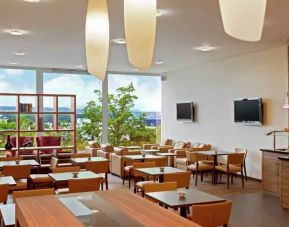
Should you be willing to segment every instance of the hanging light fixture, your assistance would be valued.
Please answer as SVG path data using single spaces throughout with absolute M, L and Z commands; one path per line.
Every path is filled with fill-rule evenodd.
M 86 26 L 86 57 L 88 69 L 89 73 L 103 80 L 105 79 L 107 67 L 109 50 L 109 21 L 107 8 L 107 4 L 106 0 L 89 0 L 88 5 L 87 11 Z
M 220 7 L 223 23 L 224 29 L 227 34 L 235 38 L 246 41 L 258 41 L 261 39 L 266 9 L 266 4 L 267 0 L 219 0 Z
M 154 47 L 155 43 L 156 23 L 156 15 L 157 5 L 156 0 L 124 0 L 124 12 L 125 32 L 129 62 L 134 66 L 141 69 L 148 69 L 151 65 L 153 57 Z

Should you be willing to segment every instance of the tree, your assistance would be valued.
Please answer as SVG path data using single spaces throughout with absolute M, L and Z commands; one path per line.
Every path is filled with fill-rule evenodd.
M 110 143 L 116 146 L 122 145 L 141 144 L 145 142 L 151 143 L 155 142 L 156 134 L 155 130 L 146 126 L 145 123 L 145 114 L 141 114 L 137 117 L 133 112 L 133 108 L 135 105 L 135 100 L 139 98 L 134 95 L 135 89 L 132 83 L 125 87 L 121 87 L 117 89 L 115 94 L 109 94 L 108 101 L 108 106 L 109 116 L 108 123 L 109 139 Z M 101 104 L 102 102 L 101 91 L 99 90 L 94 91 L 97 95 L 97 101 L 92 101 L 87 104 L 84 109 L 84 118 L 88 118 L 88 121 L 83 123 L 83 126 L 81 127 L 79 132 L 82 136 L 91 137 L 91 139 L 96 139 L 100 142 L 101 135 L 102 109 Z

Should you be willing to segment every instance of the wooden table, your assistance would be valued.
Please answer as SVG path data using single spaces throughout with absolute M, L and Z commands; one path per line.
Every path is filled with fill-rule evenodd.
M 201 154 L 209 157 L 213 157 L 214 162 L 213 163 L 213 172 L 212 179 L 213 177 L 212 183 L 214 184 L 218 184 L 218 181 L 215 167 L 217 164 L 217 157 L 220 156 L 233 154 L 233 152 L 221 151 L 200 151 L 202 152 L 198 152 L 196 153 Z
M 70 159 L 72 163 L 72 164 L 81 165 L 85 164 L 87 162 L 99 162 L 108 161 L 110 160 L 100 157 L 93 157 L 89 158 L 72 158 Z
M 95 192 L 72 194 L 35 197 L 16 199 L 16 218 L 20 225 L 24 227 L 29 226 L 29 227 L 70 226 L 120 226 L 157 226 L 161 227 L 174 226 L 188 226 L 197 227 L 198 225 L 187 219 L 181 217 L 175 213 L 161 207 L 125 189 L 112 190 Z
M 21 165 L 30 165 L 34 167 L 39 167 L 40 165 L 37 161 L 33 160 L 20 160 L 18 165 L 16 162 L 17 161 L 0 161 L 0 169 L 3 169 L 3 166 Z
M 10 186 L 15 186 L 16 184 L 16 183 L 13 177 L 11 176 L 2 176 L 4 177 L 0 177 L 0 185 L 3 184 L 8 184 Z
M 84 179 L 99 178 L 103 176 L 94 173 L 90 171 L 82 171 L 78 172 L 78 177 L 73 177 L 73 172 L 57 173 L 50 173 L 48 174 L 49 176 L 52 180 L 55 186 L 56 189 L 57 187 L 57 185 L 63 183 L 68 183 L 68 180 L 73 179 Z
M 155 159 L 162 158 L 162 157 L 154 155 L 144 155 L 146 156 L 140 155 L 124 155 L 126 156 L 122 156 L 125 158 L 131 160 L 144 162 L 145 159 Z
M 185 171 L 177 168 L 171 167 L 164 167 L 164 171 L 161 171 L 160 167 L 155 167 L 151 168 L 139 168 L 135 169 L 135 170 L 150 176 L 157 177 L 158 175 L 159 179 L 159 182 L 163 182 L 164 180 L 164 175 L 170 173 L 174 173 L 187 172 Z
M 1 219 L 1 226 L 15 226 L 15 204 L 7 204 L 3 205 L 0 205 Z
M 146 149 L 142 151 L 143 153 L 148 154 L 155 154 L 159 152 L 159 150 L 155 149 Z
M 150 193 L 146 193 L 145 195 L 157 201 L 161 204 L 171 208 L 180 208 L 180 212 L 181 216 L 186 217 L 187 215 L 187 208 L 193 205 L 207 204 L 212 203 L 222 202 L 226 201 L 225 199 L 206 193 L 195 189 L 180 189 L 176 191 L 174 191 L 154 192 Z M 179 191 L 186 192 L 185 198 L 180 198 L 178 194 Z

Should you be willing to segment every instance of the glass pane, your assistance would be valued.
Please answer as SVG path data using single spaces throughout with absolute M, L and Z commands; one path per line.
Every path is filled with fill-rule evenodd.
M 70 97 L 61 97 L 61 95 L 58 99 L 58 112 L 72 112 L 73 110 L 73 99 Z
M 36 125 L 36 121 L 37 115 L 35 114 L 21 114 L 20 117 L 20 130 L 35 130 L 37 129 Z
M 54 114 L 43 114 L 39 116 L 39 127 L 40 125 L 41 129 L 39 129 L 39 131 L 46 130 L 55 130 L 56 128 L 56 115 Z
M 0 98 L 0 112 L 16 112 L 17 110 L 17 96 L 4 96 Z
M 15 114 L 0 114 L 0 131 L 9 130 L 15 130 L 17 129 L 17 125 L 16 121 L 17 115 Z
M 43 112 L 54 112 L 58 111 L 56 109 L 56 98 L 54 97 L 48 96 L 44 96 L 43 99 Z
M 141 145 L 147 143 L 157 143 L 160 141 L 161 125 L 161 78 L 157 76 L 129 75 L 109 74 L 108 77 L 109 99 L 109 142 L 116 146 L 128 146 Z
M 58 129 L 73 129 L 73 115 L 71 114 L 59 114 L 58 119 Z
M 19 106 L 21 114 L 22 113 L 26 113 L 37 112 L 37 107 L 36 102 L 37 104 L 37 100 L 36 96 L 20 96 L 20 106 Z

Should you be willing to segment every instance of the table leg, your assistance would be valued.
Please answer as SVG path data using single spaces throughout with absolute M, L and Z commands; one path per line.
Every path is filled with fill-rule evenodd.
M 186 218 L 187 216 L 187 207 L 180 207 L 180 214 L 181 216 Z
M 217 164 L 217 156 L 213 156 L 214 158 L 213 174 L 212 178 L 213 176 L 213 184 L 217 184 L 217 179 L 216 178 L 217 176 L 215 167 Z
M 159 183 L 163 183 L 164 181 L 164 175 L 160 175 L 159 178 Z

